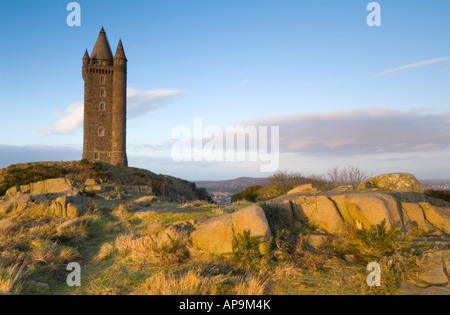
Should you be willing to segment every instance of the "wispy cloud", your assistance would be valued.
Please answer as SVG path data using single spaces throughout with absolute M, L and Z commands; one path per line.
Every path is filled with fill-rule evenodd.
M 153 110 L 168 104 L 186 95 L 186 92 L 178 90 L 162 89 L 156 90 L 142 91 L 132 88 L 127 89 L 128 98 L 127 96 L 128 110 L 128 118 L 135 118 L 140 117 L 144 115 Z
M 331 156 L 372 155 L 383 153 L 396 153 L 429 152 L 437 150 L 450 150 L 450 113 L 438 114 L 433 115 L 417 111 L 401 111 L 386 109 L 371 109 L 307 114 L 265 119 L 246 122 L 245 125 L 266 126 L 280 126 L 280 152 L 285 153 Z
M 56 117 L 59 117 L 58 121 L 51 126 L 47 128 L 40 130 L 41 135 L 46 136 L 54 134 L 58 134 L 63 135 L 72 134 L 76 129 L 82 125 L 83 117 L 83 102 L 78 102 L 72 104 L 68 107 L 64 113 L 58 112 L 54 113 Z
M 146 114 L 152 110 L 156 109 L 184 96 L 187 93 L 179 90 L 162 89 L 158 90 L 141 91 L 130 87 L 127 91 L 127 98 L 128 118 L 131 119 L 140 117 Z M 45 136 L 56 135 L 65 135 L 72 134 L 83 125 L 83 102 L 72 103 L 63 113 L 56 111 L 55 116 L 59 118 L 57 122 L 50 126 L 39 131 L 41 135 Z
M 375 78 L 379 78 L 391 74 L 402 71 L 416 68 L 420 68 L 429 66 L 448 61 L 450 60 L 450 57 L 442 57 L 444 58 L 439 58 L 423 61 L 418 62 L 406 65 L 399 67 L 386 71 L 385 71 L 374 76 L 373 75 L 374 80 Z

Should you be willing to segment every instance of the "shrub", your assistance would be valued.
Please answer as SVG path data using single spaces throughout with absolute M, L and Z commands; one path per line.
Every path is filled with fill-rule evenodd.
M 257 202 L 261 188 L 263 187 L 259 186 L 252 186 L 246 188 L 241 192 L 233 195 L 231 198 L 231 202 L 233 203 L 239 201 L 245 200 L 251 202 Z
M 272 232 L 274 234 L 276 234 L 278 230 L 281 230 L 288 226 L 289 224 L 286 219 L 286 212 L 287 210 L 278 205 L 268 204 L 264 204 L 261 206 L 265 214 Z
M 349 165 L 343 168 L 336 166 L 328 170 L 328 177 L 330 182 L 333 187 L 344 186 L 356 186 L 360 184 L 363 180 L 367 179 L 368 175 L 358 168 L 354 166 Z
M 443 200 L 449 202 L 450 202 L 450 191 L 443 191 L 428 189 L 429 190 L 425 190 L 424 193 L 426 196 L 434 198 Z
M 233 261 L 237 266 L 245 268 L 253 268 L 256 262 L 260 260 L 261 256 L 259 248 L 259 240 L 257 237 L 251 236 L 250 231 L 244 231 L 243 234 L 238 234 L 235 238 L 233 244 Z

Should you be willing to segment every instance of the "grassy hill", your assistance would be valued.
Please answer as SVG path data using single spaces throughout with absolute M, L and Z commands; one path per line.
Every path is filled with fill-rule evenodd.
M 183 202 L 195 200 L 203 200 L 208 198 L 205 190 L 197 188 L 195 184 L 181 179 L 165 175 L 158 175 L 147 170 L 135 168 L 115 166 L 104 163 L 92 163 L 83 159 L 82 161 L 62 162 L 41 162 L 20 164 L 16 164 L 0 170 L 0 196 L 3 196 L 9 188 L 20 185 L 24 185 L 48 179 L 59 178 L 67 178 L 72 180 L 77 183 L 82 184 L 88 179 L 95 179 L 100 180 L 106 183 L 113 183 L 118 185 L 137 186 L 151 186 L 155 195 L 159 197 L 164 197 L 172 200 L 176 202 Z

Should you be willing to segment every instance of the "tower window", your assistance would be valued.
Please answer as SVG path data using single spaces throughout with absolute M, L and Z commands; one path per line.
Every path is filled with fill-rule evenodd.
M 105 110 L 105 104 L 104 103 L 100 103 L 100 110 L 103 111 Z
M 95 160 L 99 160 L 99 153 L 95 152 L 94 154 L 94 158 Z
M 98 135 L 100 136 L 104 136 L 104 129 L 102 128 L 101 127 L 98 131 Z
M 100 78 L 100 83 L 104 83 L 105 82 L 105 78 L 106 77 L 102 76 Z
M 100 96 L 103 96 L 101 97 L 105 96 L 105 90 L 102 89 L 100 92 Z

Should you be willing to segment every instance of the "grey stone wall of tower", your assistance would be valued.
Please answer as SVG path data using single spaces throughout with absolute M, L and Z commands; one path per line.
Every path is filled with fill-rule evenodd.
M 126 167 L 128 164 L 126 150 L 126 121 L 127 113 L 126 102 L 127 94 L 126 90 L 127 84 L 127 61 L 121 39 L 119 43 L 114 58 L 103 27 L 90 57 L 86 50 L 83 59 L 83 78 L 85 82 L 84 103 L 84 127 L 83 158 L 92 161 L 98 161 Z

